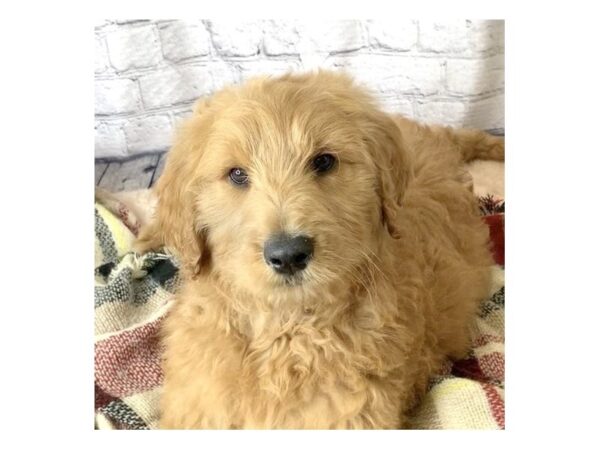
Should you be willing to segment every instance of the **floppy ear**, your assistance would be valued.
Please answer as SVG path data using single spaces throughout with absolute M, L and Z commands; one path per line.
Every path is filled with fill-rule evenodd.
M 383 224 L 393 238 L 399 238 L 398 219 L 404 193 L 407 187 L 411 173 L 410 159 L 405 146 L 400 129 L 393 119 L 383 112 L 377 112 L 371 119 L 373 126 L 369 137 L 371 142 L 369 144 L 373 150 L 374 161 L 378 171 L 378 186 L 381 203 Z
M 180 130 L 175 143 L 168 153 L 165 168 L 155 187 L 158 201 L 153 221 L 142 229 L 135 246 L 138 253 L 165 246 L 177 256 L 184 271 L 194 276 L 207 269 L 210 262 L 209 250 L 206 244 L 206 231 L 198 221 L 195 205 L 195 200 L 199 187 L 199 173 L 200 161 L 206 140 L 206 124 L 203 115 L 195 110 L 194 116 L 188 120 Z

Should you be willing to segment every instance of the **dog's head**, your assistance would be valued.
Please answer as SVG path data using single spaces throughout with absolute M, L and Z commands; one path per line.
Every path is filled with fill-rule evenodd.
M 409 166 L 399 129 L 389 117 L 377 109 L 368 95 L 356 87 L 347 76 L 321 72 L 317 74 L 255 79 L 241 87 L 227 89 L 198 104 L 193 115 L 184 126 L 168 156 L 165 170 L 158 183 L 157 231 L 166 245 L 176 252 L 188 273 L 198 276 L 209 274 L 217 276 L 232 287 L 254 295 L 281 298 L 315 296 L 339 282 L 352 279 L 362 265 L 376 261 L 382 233 L 397 235 L 396 218 L 409 175 Z

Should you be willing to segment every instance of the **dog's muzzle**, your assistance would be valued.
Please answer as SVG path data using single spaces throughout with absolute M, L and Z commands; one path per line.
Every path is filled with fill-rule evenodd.
M 314 248 L 312 239 L 303 235 L 293 237 L 287 234 L 278 234 L 269 238 L 264 245 L 264 257 L 267 264 L 275 271 L 280 274 L 291 276 L 305 269 L 312 257 Z

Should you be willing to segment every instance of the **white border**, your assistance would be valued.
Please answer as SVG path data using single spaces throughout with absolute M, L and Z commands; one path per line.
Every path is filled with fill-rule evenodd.
M 432 14 L 441 18 L 506 18 L 507 222 L 507 432 L 186 432 L 113 433 L 93 432 L 92 390 L 93 364 L 92 282 L 93 108 L 93 19 L 86 13 L 89 4 L 68 5 L 57 1 L 40 5 L 21 4 L 21 17 L 15 10 L 5 17 L 1 31 L 3 148 L 1 184 L 3 210 L 1 224 L 4 251 L 3 304 L 2 421 L 6 441 L 35 444 L 62 443 L 77 448 L 174 447 L 189 444 L 199 447 L 324 448 L 374 448 L 382 445 L 451 448 L 504 448 L 508 445 L 565 446 L 597 441 L 591 435 L 596 429 L 598 394 L 595 388 L 596 324 L 598 316 L 597 274 L 598 236 L 596 214 L 598 141 L 596 137 L 598 104 L 597 33 L 596 14 L 573 0 L 561 10 L 546 2 L 489 8 L 478 2 L 419 2 L 419 10 L 397 2 L 362 2 L 362 9 L 345 2 L 301 2 L 293 5 L 271 2 L 266 9 L 257 2 L 238 3 L 234 8 L 225 1 L 182 7 L 183 2 L 139 2 L 135 8 L 111 0 L 94 4 L 96 17 L 181 17 L 193 15 L 212 17 L 274 17 L 304 13 L 310 17 L 421 17 Z

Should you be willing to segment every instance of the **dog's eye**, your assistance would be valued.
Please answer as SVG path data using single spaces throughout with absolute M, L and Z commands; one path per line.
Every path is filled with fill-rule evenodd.
M 249 178 L 247 174 L 243 169 L 239 168 L 232 168 L 229 173 L 229 177 L 232 182 L 237 185 L 244 185 L 248 184 L 249 180 Z
M 314 171 L 320 174 L 327 172 L 332 169 L 336 162 L 336 158 L 332 154 L 324 153 L 314 158 L 311 164 Z

